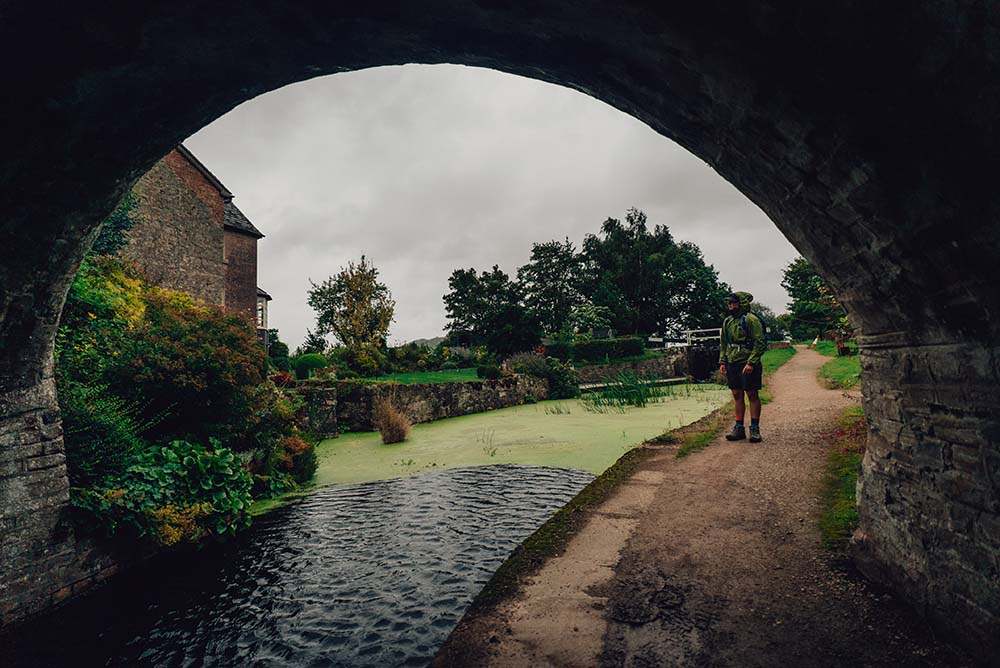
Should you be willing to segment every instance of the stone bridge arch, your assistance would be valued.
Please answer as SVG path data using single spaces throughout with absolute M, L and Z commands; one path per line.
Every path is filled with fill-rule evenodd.
M 74 3 L 53 16 L 35 3 L 14 0 L 0 9 L 0 50 L 8 66 L 4 100 L 5 153 L 0 180 L 0 619 L 8 622 L 47 606 L 83 575 L 74 565 L 73 538 L 58 522 L 68 496 L 52 374 L 52 342 L 68 284 L 100 221 L 134 180 L 183 138 L 253 96 L 310 77 L 388 64 L 445 62 L 487 67 L 579 89 L 639 119 L 704 159 L 759 206 L 837 290 L 862 333 L 865 402 L 872 429 L 860 487 L 862 564 L 973 645 L 996 647 L 1000 636 L 1000 320 L 1000 196 L 994 180 L 1000 161 L 1000 6 L 980 2 L 812 3 L 706 0 L 698 3 L 439 0 L 425 3 L 223 0 L 213 3 L 133 3 L 121 6 Z

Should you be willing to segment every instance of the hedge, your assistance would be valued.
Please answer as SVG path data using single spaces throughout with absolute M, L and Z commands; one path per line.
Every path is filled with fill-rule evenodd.
M 598 339 L 576 343 L 556 342 L 545 346 L 545 355 L 563 361 L 567 360 L 597 362 L 607 359 L 615 359 L 643 355 L 645 348 L 645 339 L 638 337 L 624 337 L 626 338 Z

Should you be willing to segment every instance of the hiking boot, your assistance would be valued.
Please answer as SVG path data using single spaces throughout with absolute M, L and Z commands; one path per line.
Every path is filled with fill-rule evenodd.
M 733 441 L 742 440 L 746 438 L 745 428 L 741 426 L 734 425 L 730 433 L 725 435 L 726 440 Z
M 749 441 L 753 443 L 757 443 L 762 441 L 762 439 L 759 426 L 751 425 L 749 429 Z

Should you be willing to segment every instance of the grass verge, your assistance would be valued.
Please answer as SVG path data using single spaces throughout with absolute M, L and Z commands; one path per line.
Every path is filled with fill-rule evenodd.
M 796 349 L 792 347 L 787 348 L 781 348 L 769 349 L 762 355 L 761 360 L 764 376 L 770 375 L 787 362 L 796 354 Z
M 681 458 L 705 448 L 718 436 L 728 423 L 729 417 L 732 411 L 732 400 L 723 406 L 695 422 L 691 424 L 658 437 L 650 442 L 656 444 L 680 444 L 675 457 Z
M 847 342 L 846 346 L 854 350 L 855 354 L 847 356 L 839 356 L 836 345 L 833 341 L 823 340 L 818 343 L 814 349 L 821 354 L 833 358 L 820 369 L 819 376 L 828 389 L 850 389 L 856 387 L 860 382 L 861 369 L 860 364 L 860 358 L 857 352 L 857 344 L 852 341 Z
M 762 370 L 764 379 L 771 375 L 792 358 L 796 353 L 796 349 L 792 347 L 788 348 L 769 349 L 761 357 Z M 759 394 L 761 399 L 762 405 L 766 405 L 772 401 L 773 397 L 765 382 Z
M 864 454 L 867 426 L 861 407 L 851 407 L 844 412 L 830 438 L 832 442 L 826 465 L 820 496 L 821 507 L 819 525 L 823 547 L 839 555 L 845 555 L 850 537 L 858 524 L 858 516 L 856 504 L 856 488 L 860 463 Z
M 836 357 L 825 363 L 821 368 L 819 372 L 820 377 L 829 389 L 850 389 L 855 387 L 860 383 L 861 369 L 859 355 Z
M 416 384 L 462 382 L 482 380 L 478 377 L 476 368 L 462 369 L 390 374 L 376 377 L 372 380 L 385 381 L 394 381 L 403 384 Z

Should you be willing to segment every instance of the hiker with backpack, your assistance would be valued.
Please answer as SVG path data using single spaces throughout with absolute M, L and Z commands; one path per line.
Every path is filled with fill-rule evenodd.
M 747 436 L 744 421 L 747 403 L 749 403 L 750 416 L 749 439 L 751 443 L 762 441 L 759 424 L 761 411 L 759 394 L 762 384 L 762 368 L 761 357 L 767 349 L 766 326 L 762 317 L 749 309 L 754 297 L 747 292 L 736 292 L 728 296 L 727 305 L 730 314 L 723 322 L 721 335 L 719 365 L 720 372 L 726 377 L 728 386 L 732 392 L 735 404 L 735 425 L 725 438 L 730 441 L 742 440 Z

